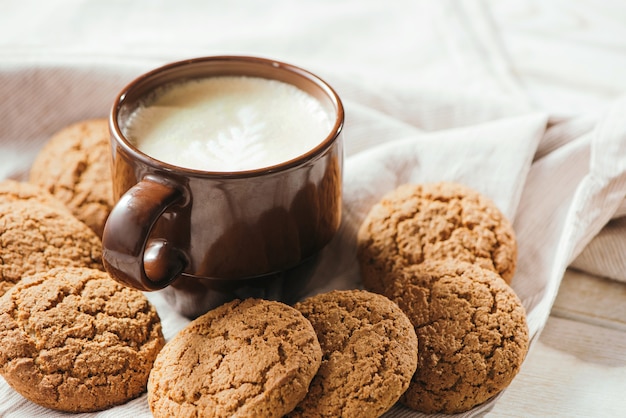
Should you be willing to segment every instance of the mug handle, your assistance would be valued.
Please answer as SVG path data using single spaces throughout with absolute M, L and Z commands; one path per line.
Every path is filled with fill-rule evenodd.
M 118 201 L 109 215 L 104 228 L 102 240 L 103 249 L 102 254 L 104 267 L 113 278 L 122 283 L 137 289 L 147 291 L 159 290 L 169 285 L 188 265 L 187 257 L 166 240 L 162 239 L 148 241 L 151 231 L 159 217 L 171 206 L 183 202 L 185 195 L 182 188 L 169 179 L 154 175 L 148 175 L 128 190 Z

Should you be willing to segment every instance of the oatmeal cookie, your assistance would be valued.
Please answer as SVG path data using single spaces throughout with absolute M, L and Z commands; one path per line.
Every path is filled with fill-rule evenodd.
M 106 119 L 94 119 L 78 122 L 68 126 L 54 134 L 39 152 L 31 167 L 29 181 L 47 190 L 65 204 L 77 218 L 89 226 L 101 238 L 105 222 L 114 204 L 112 186 L 110 149 L 108 123 Z
M 359 265 L 364 286 L 369 290 L 384 294 L 389 273 L 404 266 L 419 264 L 427 260 L 453 259 L 474 263 L 500 274 L 506 282 L 510 283 L 515 271 L 517 259 L 517 243 L 512 225 L 490 199 L 467 187 L 456 183 L 441 182 L 428 184 L 409 184 L 401 186 L 388 194 L 372 208 L 359 229 L 357 240 Z
M 393 285 L 390 289 L 391 297 L 407 315 L 413 324 L 419 341 L 418 366 L 408 389 L 401 398 L 401 402 L 413 409 L 427 413 L 441 412 L 450 414 L 464 412 L 484 402 L 506 388 L 519 371 L 528 350 L 529 340 L 525 309 L 512 288 L 496 273 L 473 264 L 451 261 L 442 261 L 412 265 L 395 271 Z
M 319 370 L 311 383 L 308 394 L 289 416 L 294 417 L 379 417 L 394 405 L 407 388 L 417 365 L 417 338 L 411 322 L 395 303 L 381 295 L 362 290 L 336 290 L 311 297 L 294 305 L 312 323 L 322 347 L 323 359 Z
M 15 201 L 35 201 L 58 209 L 67 210 L 67 208 L 64 203 L 59 200 L 46 190 L 39 186 L 28 182 L 17 181 L 10 179 L 6 179 L 0 182 L 0 204 Z
M 3 294 L 23 277 L 38 272 L 43 272 L 55 267 L 69 266 L 97 268 L 103 271 L 101 242 L 94 232 L 64 209 L 59 209 L 33 201 L 17 200 L 0 204 L 0 295 Z
M 258 299 L 246 299 L 233 301 L 212 310 L 194 320 L 167 343 L 156 360 L 148 382 L 148 399 L 151 410 L 156 418 L 165 417 L 196 416 L 226 417 L 237 416 L 281 417 L 293 409 L 306 394 L 309 383 L 319 368 L 322 353 L 314 329 L 299 311 L 283 303 Z
M 148 377 L 153 362 L 164 343 L 160 321 L 155 309 L 141 292 L 121 285 L 100 270 L 67 267 L 54 269 L 25 278 L 0 299 L 0 373 L 15 390 L 32 401 L 45 407 L 68 412 L 83 412 L 101 410 L 130 400 L 145 391 Z

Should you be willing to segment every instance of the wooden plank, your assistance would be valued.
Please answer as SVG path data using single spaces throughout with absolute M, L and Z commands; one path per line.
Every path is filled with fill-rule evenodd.
M 626 331 L 626 283 L 619 282 L 614 280 L 598 277 L 569 269 L 565 274 L 552 310 L 552 315 L 601 326 Z

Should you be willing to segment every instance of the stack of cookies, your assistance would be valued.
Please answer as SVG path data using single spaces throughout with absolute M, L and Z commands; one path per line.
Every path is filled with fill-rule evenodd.
M 419 341 L 418 365 L 409 387 L 399 400 L 406 406 L 425 413 L 460 413 L 484 402 L 504 389 L 518 372 L 528 349 L 528 331 L 524 307 L 513 289 L 509 286 L 516 269 L 517 246 L 513 227 L 492 201 L 473 190 L 460 184 L 442 182 L 431 184 L 409 184 L 401 186 L 387 195 L 370 210 L 358 233 L 358 258 L 364 287 L 395 301 L 412 322 Z
M 517 249 L 513 227 L 492 202 L 471 189 L 458 184 L 442 183 L 401 186 L 372 208 L 358 235 L 358 254 L 365 290 L 337 290 L 312 296 L 291 307 L 278 302 L 252 299 L 230 302 L 194 320 L 164 347 L 157 359 L 148 384 L 148 400 L 154 417 L 198 416 L 379 417 L 399 401 L 417 411 L 429 413 L 456 413 L 466 411 L 496 395 L 506 387 L 517 373 L 528 349 L 528 332 L 523 305 L 509 284 L 515 272 Z
M 94 120 L 79 123 L 63 130 L 53 137 L 40 153 L 32 167 L 31 182 L 4 180 L 0 184 L 0 374 L 16 391 L 37 404 L 60 411 L 81 412 L 101 410 L 133 399 L 145 391 L 149 374 L 156 356 L 165 343 L 158 314 L 143 293 L 123 286 L 109 277 L 102 267 L 100 234 L 110 206 L 110 191 L 109 158 L 102 158 L 108 147 L 106 120 Z

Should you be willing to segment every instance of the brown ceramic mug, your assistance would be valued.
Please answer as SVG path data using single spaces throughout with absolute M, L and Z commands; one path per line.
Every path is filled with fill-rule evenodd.
M 338 230 L 341 218 L 341 203 L 343 156 L 342 131 L 344 115 L 340 99 L 331 87 L 315 75 L 292 65 L 256 57 L 216 56 L 199 58 L 168 64 L 138 77 L 121 91 L 114 102 L 110 116 L 114 196 L 117 202 L 108 219 L 103 232 L 103 260 L 106 269 L 113 278 L 129 286 L 146 291 L 162 289 L 175 309 L 187 316 L 195 316 L 228 299 L 253 296 L 290 302 L 306 284 L 317 255 Z M 122 128 L 133 111 L 159 87 L 184 80 L 217 76 L 245 76 L 276 80 L 295 86 L 315 97 L 332 117 L 333 125 L 327 137 L 321 138 L 317 146 L 293 159 L 267 167 L 242 171 L 216 172 L 185 168 L 160 161 L 141 151 L 124 135 Z

